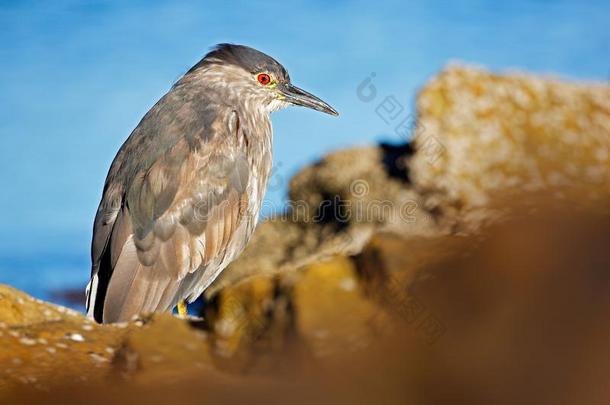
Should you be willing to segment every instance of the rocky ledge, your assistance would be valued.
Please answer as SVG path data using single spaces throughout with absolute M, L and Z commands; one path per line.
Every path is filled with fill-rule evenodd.
M 562 402 L 606 403 L 610 398 L 603 388 L 610 364 L 610 327 L 606 317 L 610 302 L 610 253 L 610 87 L 600 84 L 578 84 L 520 74 L 499 75 L 475 68 L 451 66 L 429 82 L 419 94 L 412 142 L 339 151 L 302 170 L 291 181 L 288 211 L 260 225 L 248 249 L 206 293 L 201 317 L 184 320 L 168 314 L 143 316 L 123 324 L 99 326 L 73 311 L 37 300 L 7 286 L 0 286 L 0 397 L 8 401 L 35 402 L 56 401 L 106 403 L 110 400 L 157 402 L 198 399 L 267 402 L 358 401 L 436 403 L 458 397 L 469 403 Z

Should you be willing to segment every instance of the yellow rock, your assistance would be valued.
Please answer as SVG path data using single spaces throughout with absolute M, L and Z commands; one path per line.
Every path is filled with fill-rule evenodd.
M 144 317 L 126 323 L 111 325 L 99 325 L 72 310 L 37 300 L 12 288 L 0 285 L 0 375 L 0 394 L 16 387 L 29 387 L 43 390 L 69 383 L 94 384 L 105 380 L 109 377 L 126 378 L 139 382 L 164 381 L 177 375 L 184 376 L 185 372 L 208 370 L 211 364 L 207 335 L 203 332 L 189 326 L 187 322 L 167 314 Z
M 81 316 L 74 311 L 62 307 L 49 305 L 49 304 L 35 299 L 22 292 L 8 286 L 0 284 L 0 322 L 10 326 L 17 325 L 23 325 L 69 319 Z
M 310 266 L 306 268 L 301 279 L 294 285 L 294 303 L 296 315 L 296 328 L 299 336 L 316 356 L 326 356 L 334 354 L 360 350 L 368 346 L 379 332 L 376 328 L 379 319 L 385 316 L 382 309 L 366 298 L 358 277 L 353 261 L 344 257 L 336 258 Z
M 218 296 L 218 307 L 206 312 L 206 319 L 212 325 L 214 346 L 214 353 L 222 358 L 232 358 L 242 350 L 247 349 L 262 335 L 272 319 L 269 315 L 275 307 L 274 296 L 276 281 L 273 277 L 261 276 L 249 280 L 236 286 L 224 288 Z
M 114 351 L 124 332 L 114 327 L 103 328 L 74 311 L 37 300 L 23 293 L 9 287 L 0 285 L 0 365 L 0 390 L 20 385 L 26 385 L 42 389 L 67 381 L 89 381 L 101 378 L 105 372 L 109 370 Z
M 475 68 L 451 66 L 425 86 L 417 100 L 418 124 L 415 134 L 416 153 L 410 163 L 411 173 L 416 186 L 424 191 L 437 190 L 443 199 L 455 202 L 467 208 L 484 206 L 499 192 L 510 195 L 511 190 L 515 192 L 574 188 L 580 199 L 598 199 L 610 194 L 610 87 L 602 84 L 573 83 L 523 74 L 499 75 Z

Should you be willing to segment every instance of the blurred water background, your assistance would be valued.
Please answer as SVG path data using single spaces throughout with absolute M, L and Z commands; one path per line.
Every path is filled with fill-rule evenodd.
M 358 1 L 248 2 L 232 4 L 228 2 L 88 1 L 0 1 L 0 283 L 8 283 L 41 298 L 62 302 L 67 298 L 58 291 L 83 288 L 88 278 L 91 226 L 106 173 L 117 149 L 149 108 L 168 90 L 172 83 L 217 42 L 245 43 L 272 55 L 287 67 L 294 82 L 330 102 L 342 115 L 337 119 L 299 108 L 274 114 L 275 166 L 264 216 L 282 209 L 288 180 L 295 171 L 331 150 L 381 140 L 402 141 L 375 112 L 375 104 L 362 102 L 356 95 L 357 86 L 374 71 L 374 83 L 380 95 L 395 96 L 411 112 L 417 88 L 452 59 L 475 63 L 497 70 L 516 69 L 576 79 L 607 81 L 610 74 L 610 2 L 606 1 L 423 1 Z

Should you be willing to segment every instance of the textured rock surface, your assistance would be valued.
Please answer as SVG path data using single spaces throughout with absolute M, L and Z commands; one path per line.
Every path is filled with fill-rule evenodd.
M 76 382 L 91 384 L 100 383 L 109 378 L 129 378 L 138 382 L 160 381 L 199 369 L 211 368 L 207 337 L 205 333 L 189 326 L 186 322 L 167 314 L 145 317 L 126 323 L 107 326 L 101 326 L 87 319 L 83 315 L 68 309 L 39 301 L 9 287 L 0 284 L 0 362 L 3 366 L 0 370 L 0 392 L 10 387 L 25 386 L 43 390 L 58 384 Z
M 0 386 L 5 389 L 16 384 L 26 384 L 43 389 L 46 385 L 60 382 L 65 378 L 79 379 L 88 377 L 81 371 L 89 368 L 108 367 L 113 352 L 116 348 L 121 335 L 112 332 L 115 328 L 101 328 L 95 324 L 87 321 L 79 314 L 64 308 L 43 303 L 6 286 L 0 286 L 0 362 L 3 366 L 0 370 Z
M 412 178 L 417 188 L 423 191 L 437 191 L 442 199 L 467 208 L 485 206 L 494 194 L 500 192 L 509 196 L 511 192 L 533 191 L 575 188 L 582 198 L 597 200 L 610 194 L 610 87 L 602 84 L 578 84 L 524 74 L 500 75 L 483 70 L 454 66 L 447 69 L 425 86 L 418 98 L 418 124 L 415 141 L 416 153 L 410 163 Z
M 567 83 L 523 75 L 501 76 L 476 69 L 450 67 L 430 82 L 418 98 L 418 120 L 412 145 L 385 145 L 334 152 L 296 175 L 290 183 L 291 206 L 286 213 L 261 224 L 246 251 L 208 291 L 201 319 L 182 320 L 167 314 L 141 317 L 125 324 L 98 326 L 76 312 L 38 301 L 5 285 L 0 287 L 0 401 L 6 395 L 38 402 L 108 403 L 116 398 L 149 404 L 173 401 L 233 399 L 239 402 L 337 402 L 440 403 L 462 398 L 468 403 L 607 403 L 610 399 L 602 388 L 610 369 L 607 313 L 610 285 L 608 281 L 609 203 L 610 94 L 608 87 Z M 549 392 L 537 384 L 563 388 Z

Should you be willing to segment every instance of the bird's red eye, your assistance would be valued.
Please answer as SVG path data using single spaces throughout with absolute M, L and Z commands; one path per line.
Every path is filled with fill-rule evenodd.
M 267 85 L 271 83 L 271 78 L 268 74 L 262 73 L 257 76 L 257 78 L 258 82 L 263 85 Z

